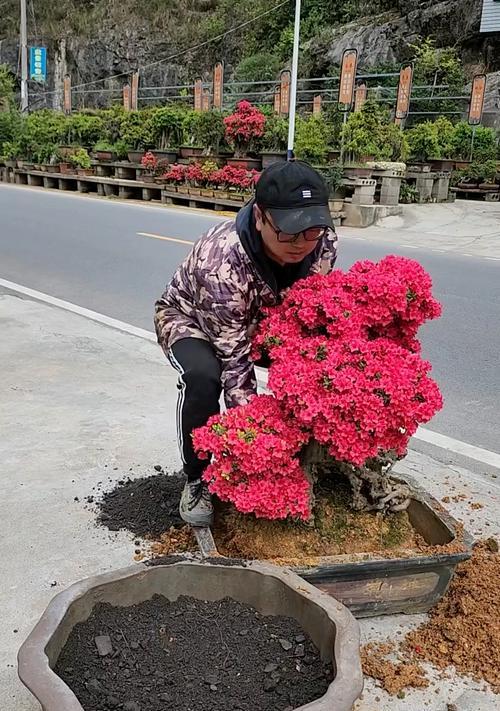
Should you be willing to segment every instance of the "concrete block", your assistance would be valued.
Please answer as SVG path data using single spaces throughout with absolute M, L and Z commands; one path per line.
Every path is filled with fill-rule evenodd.
M 464 693 L 457 699 L 453 702 L 457 711 L 498 711 L 498 703 L 487 698 L 482 693 L 471 690 Z

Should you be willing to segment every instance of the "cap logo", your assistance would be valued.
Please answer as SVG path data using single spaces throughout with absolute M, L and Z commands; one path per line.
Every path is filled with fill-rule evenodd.
M 305 190 L 302 190 L 302 197 L 305 198 L 311 198 L 312 196 L 311 190 L 307 189 L 303 189 Z

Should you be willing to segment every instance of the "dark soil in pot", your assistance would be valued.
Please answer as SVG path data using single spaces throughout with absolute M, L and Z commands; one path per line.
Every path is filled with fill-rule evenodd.
M 323 696 L 333 676 L 332 665 L 322 662 L 316 649 L 295 620 L 289 618 L 264 616 L 251 607 L 227 598 L 213 603 L 181 596 L 174 603 L 156 594 L 151 600 L 126 608 L 99 603 L 86 621 L 75 626 L 56 664 L 55 671 L 73 691 L 86 711 L 104 711 L 115 709 L 126 711 L 255 711 L 289 711 Z
M 244 559 L 266 559 L 283 565 L 313 565 L 320 556 L 376 552 L 392 558 L 400 550 L 414 550 L 416 555 L 426 548 L 426 542 L 414 531 L 406 512 L 384 515 L 380 513 L 353 511 L 350 506 L 351 495 L 347 480 L 340 478 L 329 487 L 324 488 L 317 497 L 314 526 L 292 521 L 271 521 L 241 514 L 229 505 L 216 501 L 216 519 L 213 531 L 219 552 L 229 558 Z M 126 529 L 135 535 L 148 540 L 147 548 L 155 557 L 197 549 L 191 529 L 183 524 L 178 513 L 178 505 L 184 481 L 182 476 L 159 473 L 151 476 L 127 481 L 122 480 L 98 502 L 98 522 L 112 530 Z M 138 560 L 143 559 L 145 553 L 137 548 L 136 555 Z

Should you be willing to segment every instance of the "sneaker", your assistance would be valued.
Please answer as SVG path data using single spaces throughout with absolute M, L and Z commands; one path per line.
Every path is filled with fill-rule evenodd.
M 181 518 L 187 523 L 193 526 L 198 527 L 210 526 L 213 522 L 213 507 L 210 494 L 206 485 L 201 479 L 190 482 L 186 482 L 181 497 L 179 511 Z

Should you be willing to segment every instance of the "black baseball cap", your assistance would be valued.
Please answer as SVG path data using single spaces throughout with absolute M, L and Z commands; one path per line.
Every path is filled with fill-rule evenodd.
M 321 175 L 308 164 L 301 161 L 292 160 L 288 162 L 273 164 L 263 171 L 257 183 L 255 199 L 257 204 L 268 212 L 277 228 L 283 232 L 290 234 L 295 234 L 312 227 L 323 226 L 334 227 L 328 204 L 328 190 Z

